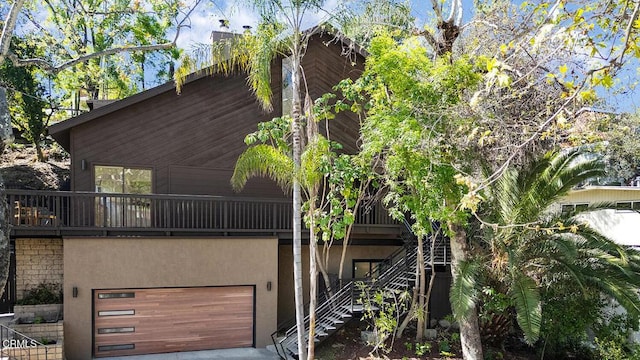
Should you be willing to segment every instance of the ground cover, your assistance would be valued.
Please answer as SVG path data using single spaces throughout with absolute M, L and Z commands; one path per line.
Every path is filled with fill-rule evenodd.
M 361 331 L 367 330 L 367 323 L 352 320 L 316 348 L 316 359 L 323 360 L 376 360 L 380 359 L 401 360 L 462 360 L 462 354 L 459 344 L 450 335 L 446 336 L 440 335 L 434 341 L 426 341 L 420 344 L 415 344 L 415 330 L 410 328 L 402 338 L 395 339 L 393 346 L 389 346 L 390 352 L 381 351 L 376 354 L 371 354 L 372 346 L 366 344 L 361 338 Z M 486 350 L 485 358 L 489 359 L 516 360 L 530 360 L 537 359 L 532 349 L 527 348 L 518 342 L 509 342 L 506 350 Z

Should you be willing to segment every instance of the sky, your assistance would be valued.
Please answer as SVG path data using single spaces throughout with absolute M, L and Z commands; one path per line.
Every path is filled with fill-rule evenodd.
M 255 27 L 258 22 L 258 17 L 250 8 L 241 6 L 242 1 L 222 0 L 206 0 L 191 17 L 191 28 L 182 30 L 178 44 L 181 49 L 188 49 L 196 43 L 208 42 L 211 31 L 220 31 L 219 19 L 225 19 L 229 20 L 230 27 L 229 31 L 241 33 L 244 25 Z M 325 0 L 323 7 L 324 11 L 308 13 L 303 28 L 310 28 L 328 19 L 330 15 L 334 13 L 338 6 L 352 3 L 356 4 L 359 0 Z M 420 26 L 426 22 L 430 15 L 430 1 L 426 0 L 410 0 L 413 15 L 417 20 L 417 25 Z M 465 13 L 464 18 L 466 19 L 471 18 L 471 13 Z M 463 0 L 463 2 L 470 2 L 470 0 Z M 466 7 L 467 10 L 472 7 Z
M 182 29 L 178 41 L 178 47 L 187 51 L 193 48 L 198 43 L 210 43 L 211 31 L 221 31 L 219 19 L 225 19 L 229 21 L 229 31 L 239 33 L 243 32 L 243 26 L 248 25 L 254 28 L 258 22 L 258 16 L 252 9 L 239 5 L 248 1 L 228 0 L 203 0 L 197 9 L 190 16 L 189 27 Z M 629 112 L 635 112 L 640 104 L 640 90 L 632 90 L 630 85 L 636 82 L 640 77 L 639 71 L 640 66 L 632 66 L 618 76 L 619 88 L 623 90 L 609 97 L 612 104 L 619 110 Z M 360 0 L 325 0 L 323 6 L 325 10 L 307 14 L 303 28 L 310 28 L 328 19 L 331 14 L 336 12 L 337 6 L 351 3 L 356 5 Z M 416 24 L 419 29 L 432 17 L 431 0 L 409 0 L 412 10 L 412 14 L 416 19 Z M 472 0 L 463 0 L 463 22 L 468 22 L 472 17 L 473 6 L 468 6 Z M 16 31 L 32 31 L 28 28 L 23 28 Z M 0 6 L 0 10 L 5 10 L 6 4 Z M 185 0 L 190 3 L 196 0 Z M 599 94 L 609 96 L 608 94 L 601 93 Z M 445 12 L 445 16 L 449 15 Z
M 224 0 L 207 0 L 192 14 L 190 28 L 182 30 L 178 42 L 179 47 L 188 51 L 197 43 L 209 43 L 211 31 L 224 31 L 220 27 L 220 18 L 229 20 L 229 31 L 239 33 L 244 31 L 243 26 L 248 25 L 254 28 L 258 22 L 258 16 L 250 8 L 239 5 L 242 1 Z M 599 95 L 607 98 L 610 105 L 614 107 L 615 111 L 628 112 L 636 112 L 640 103 L 640 89 L 631 88 L 640 76 L 640 66 L 633 65 L 620 74 L 617 79 L 618 84 L 616 93 L 609 94 L 599 90 Z M 307 14 L 303 28 L 310 28 L 328 19 L 330 14 L 334 13 L 338 6 L 350 2 L 354 3 L 359 0 L 326 0 L 323 6 L 325 11 Z M 416 19 L 416 25 L 420 28 L 431 18 L 431 2 L 427 0 L 410 0 L 413 15 Z M 472 0 L 463 0 L 463 7 L 465 11 L 463 15 L 463 22 L 468 22 L 472 17 L 471 10 L 474 6 L 464 6 Z

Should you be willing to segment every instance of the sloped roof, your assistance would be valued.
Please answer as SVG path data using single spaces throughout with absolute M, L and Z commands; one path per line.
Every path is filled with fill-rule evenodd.
M 176 86 L 174 81 L 170 81 L 166 83 L 93 110 L 48 126 L 49 134 L 61 145 L 67 150 L 70 150 L 70 130 L 75 127 L 112 113 L 169 91 L 175 91 Z M 320 25 L 306 31 L 310 36 L 327 34 L 333 37 L 333 41 L 338 41 L 361 56 L 366 57 L 367 53 L 363 48 L 337 31 L 327 27 Z M 226 32 L 214 31 L 212 34 L 212 41 L 220 40 L 237 36 L 238 34 Z M 183 83 L 186 84 L 195 81 L 204 77 L 209 76 L 205 71 L 198 71 L 189 75 Z

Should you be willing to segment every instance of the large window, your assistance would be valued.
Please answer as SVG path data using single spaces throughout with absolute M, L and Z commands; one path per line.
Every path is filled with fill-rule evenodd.
M 129 195 L 114 195 L 118 194 L 152 194 L 152 170 L 143 168 L 131 168 L 116 166 L 94 166 L 95 191 L 106 194 L 96 199 L 96 225 L 110 227 L 141 227 L 150 226 L 151 212 L 151 203 L 149 198 Z
M 151 169 L 137 168 L 130 168 L 115 166 L 95 166 L 95 182 L 96 192 L 109 193 L 145 194 L 150 194 L 152 191 L 152 173 Z

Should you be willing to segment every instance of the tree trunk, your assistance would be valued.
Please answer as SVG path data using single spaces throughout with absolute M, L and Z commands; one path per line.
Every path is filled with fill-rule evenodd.
M 299 76 L 300 66 L 300 59 L 295 45 L 292 57 L 292 88 L 293 92 L 292 101 L 292 133 L 294 170 L 293 193 L 293 245 L 294 293 L 296 312 L 296 321 L 298 352 L 299 360 L 306 360 L 306 353 L 304 337 L 305 333 L 302 270 L 301 237 L 301 219 L 302 207 L 301 186 L 297 177 L 301 164 L 302 143 L 301 106 L 300 95 L 299 91 L 300 87 L 300 80 Z
M 10 48 L 10 44 L 16 24 L 18 15 L 22 8 L 26 0 L 15 0 L 4 20 L 4 26 L 0 35 L 0 64 L 3 64 L 5 60 Z M 0 111 L 0 117 L 2 114 Z M 5 102 L 6 105 L 6 99 Z
M 426 294 L 426 298 L 427 304 L 425 310 L 425 319 L 429 319 L 430 310 L 429 302 L 432 292 L 435 281 L 436 276 L 435 269 L 435 243 L 440 232 L 439 230 L 431 234 L 430 251 L 429 257 L 430 271 L 430 276 Z M 425 320 L 425 329 L 431 325 Z
M 334 290 L 331 283 L 330 278 L 328 274 L 326 269 L 329 263 L 323 264 L 320 253 L 319 252 L 317 248 L 316 251 L 316 259 L 318 267 L 319 273 L 322 275 L 325 286 L 328 293 L 329 297 L 332 297 L 334 293 Z
M 418 236 L 417 262 L 419 283 L 418 298 L 417 326 L 416 337 L 416 342 L 422 342 L 424 335 L 426 310 L 425 305 L 425 285 L 426 287 L 425 270 L 424 249 L 423 244 L 424 240 L 422 235 Z
M 404 331 L 410 322 L 414 318 L 418 305 L 418 297 L 419 279 L 418 275 L 419 273 L 418 269 L 418 265 L 416 262 L 415 271 L 415 277 L 413 289 L 412 299 L 411 303 L 410 308 L 402 323 L 400 325 L 397 330 L 397 336 L 398 338 L 402 337 Z
M 346 259 L 347 250 L 350 237 L 355 221 L 348 226 L 343 240 L 342 249 L 339 268 L 339 275 L 338 277 L 340 282 L 340 286 L 342 286 L 344 264 Z M 359 209 L 363 196 L 364 191 L 363 189 L 369 185 L 370 181 L 371 180 L 367 180 L 364 186 L 361 183 L 359 190 L 359 195 L 354 206 L 353 210 L 353 214 L 356 214 Z
M 462 347 L 463 358 L 466 360 L 483 360 L 483 354 L 478 321 L 477 308 L 474 304 L 466 317 L 459 319 L 460 331 L 460 336 Z M 454 279 L 456 278 L 458 271 L 458 264 L 468 258 L 469 250 L 466 241 L 466 232 L 464 228 L 458 224 L 451 222 L 447 223 L 451 236 L 450 242 L 451 254 L 451 272 Z
M 0 174 L 0 296 L 3 296 L 9 273 L 10 245 L 9 235 L 10 227 L 10 209 L 6 197 L 3 179 Z M 6 96 L 6 92 L 4 88 L 0 87 L 0 125 L 3 130 L 0 135 L 0 155 L 4 150 L 6 136 L 11 130 L 9 111 Z
M 308 346 L 307 344 L 307 359 L 314 359 L 316 311 L 317 293 L 317 276 L 316 255 L 317 249 L 315 229 L 315 220 L 313 214 L 315 211 L 315 205 L 314 201 L 317 195 L 317 190 L 313 188 L 310 193 L 309 222 L 310 220 L 309 249 L 309 258 L 310 264 L 309 275 L 310 277 L 309 282 L 310 286 L 309 317 Z

